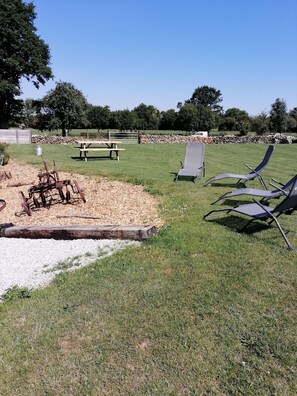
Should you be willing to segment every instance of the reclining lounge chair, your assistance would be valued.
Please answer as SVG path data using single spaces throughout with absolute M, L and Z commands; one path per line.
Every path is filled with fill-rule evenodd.
M 186 146 L 186 151 L 184 163 L 181 163 L 181 167 L 180 171 L 176 174 L 175 181 L 176 181 L 181 177 L 191 177 L 194 182 L 202 171 L 203 176 L 205 175 L 204 154 L 204 143 L 196 142 L 189 142 Z
M 251 217 L 251 218 L 240 231 L 244 230 L 255 220 L 260 220 L 265 222 L 268 227 L 274 222 L 279 230 L 288 247 L 289 250 L 293 250 L 297 251 L 297 248 L 294 248 L 290 243 L 287 237 L 278 220 L 278 217 L 283 214 L 289 215 L 293 213 L 297 208 L 297 175 L 295 175 L 290 191 L 278 205 L 273 208 L 265 205 L 257 201 L 253 203 L 236 206 L 231 208 L 219 209 L 208 212 L 204 217 L 204 220 L 213 213 L 218 212 L 225 212 L 227 213 L 234 212 Z
M 232 197 L 244 195 L 255 196 L 263 197 L 262 198 L 260 202 L 263 202 L 269 199 L 276 198 L 278 198 L 284 195 L 286 195 L 295 179 L 295 176 L 291 179 L 284 185 L 274 179 L 272 180 L 282 185 L 279 187 L 272 183 L 269 184 L 274 187 L 275 187 L 275 190 L 264 190 L 251 188 L 247 188 L 237 189 L 233 191 L 227 192 L 212 202 L 212 205 L 220 201 L 220 200 Z
M 238 179 L 237 183 L 235 184 L 241 184 L 241 180 L 243 185 L 246 181 L 256 179 L 254 178 L 259 178 L 260 181 L 262 185 L 266 190 L 268 188 L 267 187 L 260 173 L 267 165 L 274 149 L 274 145 L 270 144 L 268 148 L 262 162 L 254 169 L 249 166 L 250 165 L 245 164 L 245 165 L 251 172 L 247 174 L 235 174 L 231 173 L 221 174 L 214 176 L 207 180 L 204 185 L 205 186 L 217 180 L 220 180 L 226 178 L 234 178 Z

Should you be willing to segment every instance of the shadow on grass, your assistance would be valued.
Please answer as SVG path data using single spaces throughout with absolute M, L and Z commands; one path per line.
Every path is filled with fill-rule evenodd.
M 204 187 L 212 187 L 210 186 L 217 187 L 224 187 L 237 188 L 244 188 L 246 187 L 245 183 L 239 183 L 238 185 L 236 181 L 232 182 L 234 183 L 225 183 L 227 182 L 221 183 L 217 182 L 213 182 L 207 186 Z
M 248 223 L 249 219 L 242 218 L 231 215 L 220 218 L 212 218 L 206 221 L 213 223 L 219 224 L 232 231 L 241 234 L 254 236 L 256 234 L 260 234 L 256 237 L 259 238 L 260 236 L 260 240 L 265 243 L 275 247 L 276 243 L 280 247 L 286 247 L 282 243 L 282 237 L 279 231 L 277 226 L 273 224 L 268 224 L 264 222 L 256 221 L 252 222 L 248 227 L 242 230 L 243 227 Z M 278 232 L 277 234 L 273 234 L 268 236 L 264 234 L 260 235 L 264 231 L 268 231 L 277 230 Z M 284 232 L 287 236 L 292 230 L 287 230 L 284 230 Z
M 86 161 L 85 160 L 83 156 L 82 158 L 75 156 L 71 156 L 71 159 L 78 161 L 82 161 L 86 162 L 92 161 L 96 161 L 109 160 L 113 160 L 117 161 L 117 159 L 116 158 L 112 158 L 109 156 L 96 156 L 90 157 L 88 156 Z

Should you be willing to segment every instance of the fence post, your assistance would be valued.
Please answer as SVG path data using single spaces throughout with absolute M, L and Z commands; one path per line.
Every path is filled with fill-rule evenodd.
M 110 131 L 108 131 L 108 140 L 112 140 L 110 139 L 111 135 L 110 137 Z

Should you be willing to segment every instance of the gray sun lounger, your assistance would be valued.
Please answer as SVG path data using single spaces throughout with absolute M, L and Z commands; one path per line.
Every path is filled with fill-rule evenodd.
M 260 173 L 267 165 L 274 149 L 274 145 L 270 144 L 262 161 L 262 162 L 254 169 L 249 166 L 250 165 L 244 164 L 250 171 L 252 171 L 247 174 L 235 174 L 231 173 L 221 174 L 214 176 L 207 180 L 204 185 L 205 186 L 217 180 L 219 180 L 227 178 L 234 178 L 238 179 L 237 184 L 240 184 L 242 180 L 244 184 L 245 181 L 256 179 L 254 178 L 259 178 L 260 181 L 262 185 L 266 190 L 268 188 L 267 187 Z
M 240 231 L 244 230 L 255 220 L 260 220 L 265 222 L 268 227 L 274 222 L 276 225 L 286 243 L 289 250 L 293 250 L 297 251 L 297 248 L 294 248 L 290 243 L 284 231 L 281 226 L 280 222 L 278 221 L 278 217 L 283 214 L 289 215 L 293 213 L 297 208 L 297 175 L 295 175 L 290 192 L 286 194 L 282 201 L 275 207 L 266 206 L 259 202 L 254 200 L 254 203 L 239 205 L 231 208 L 219 209 L 208 212 L 204 217 L 204 220 L 213 213 L 218 212 L 223 212 L 227 213 L 234 212 L 251 217 L 251 218 Z
M 255 196 L 262 197 L 261 201 L 259 202 L 263 202 L 269 199 L 276 198 L 278 198 L 286 194 L 289 190 L 295 179 L 295 175 L 293 178 L 288 181 L 285 185 L 281 183 L 274 179 L 271 179 L 274 181 L 282 185 L 279 187 L 272 183 L 269 184 L 276 188 L 274 189 L 276 190 L 264 190 L 251 188 L 247 188 L 237 189 L 233 191 L 227 192 L 212 202 L 212 205 L 224 199 L 230 198 L 243 195 Z
M 186 144 L 186 151 L 184 163 L 181 163 L 181 167 L 180 171 L 176 174 L 175 181 L 177 181 L 181 177 L 190 177 L 194 181 L 198 177 L 201 172 L 203 176 L 205 175 L 204 154 L 204 147 L 205 147 L 204 143 L 196 142 L 190 142 Z

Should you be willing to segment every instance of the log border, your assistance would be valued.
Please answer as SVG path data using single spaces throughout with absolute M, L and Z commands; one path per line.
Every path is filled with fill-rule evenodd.
M 50 226 L 17 226 L 11 223 L 4 224 L 0 224 L 0 237 L 13 238 L 47 239 L 65 240 L 80 239 L 103 239 L 144 240 L 157 234 L 157 229 L 155 226 L 133 225 L 102 225 L 98 226 L 80 225 L 72 225 L 58 226 L 54 225 Z

